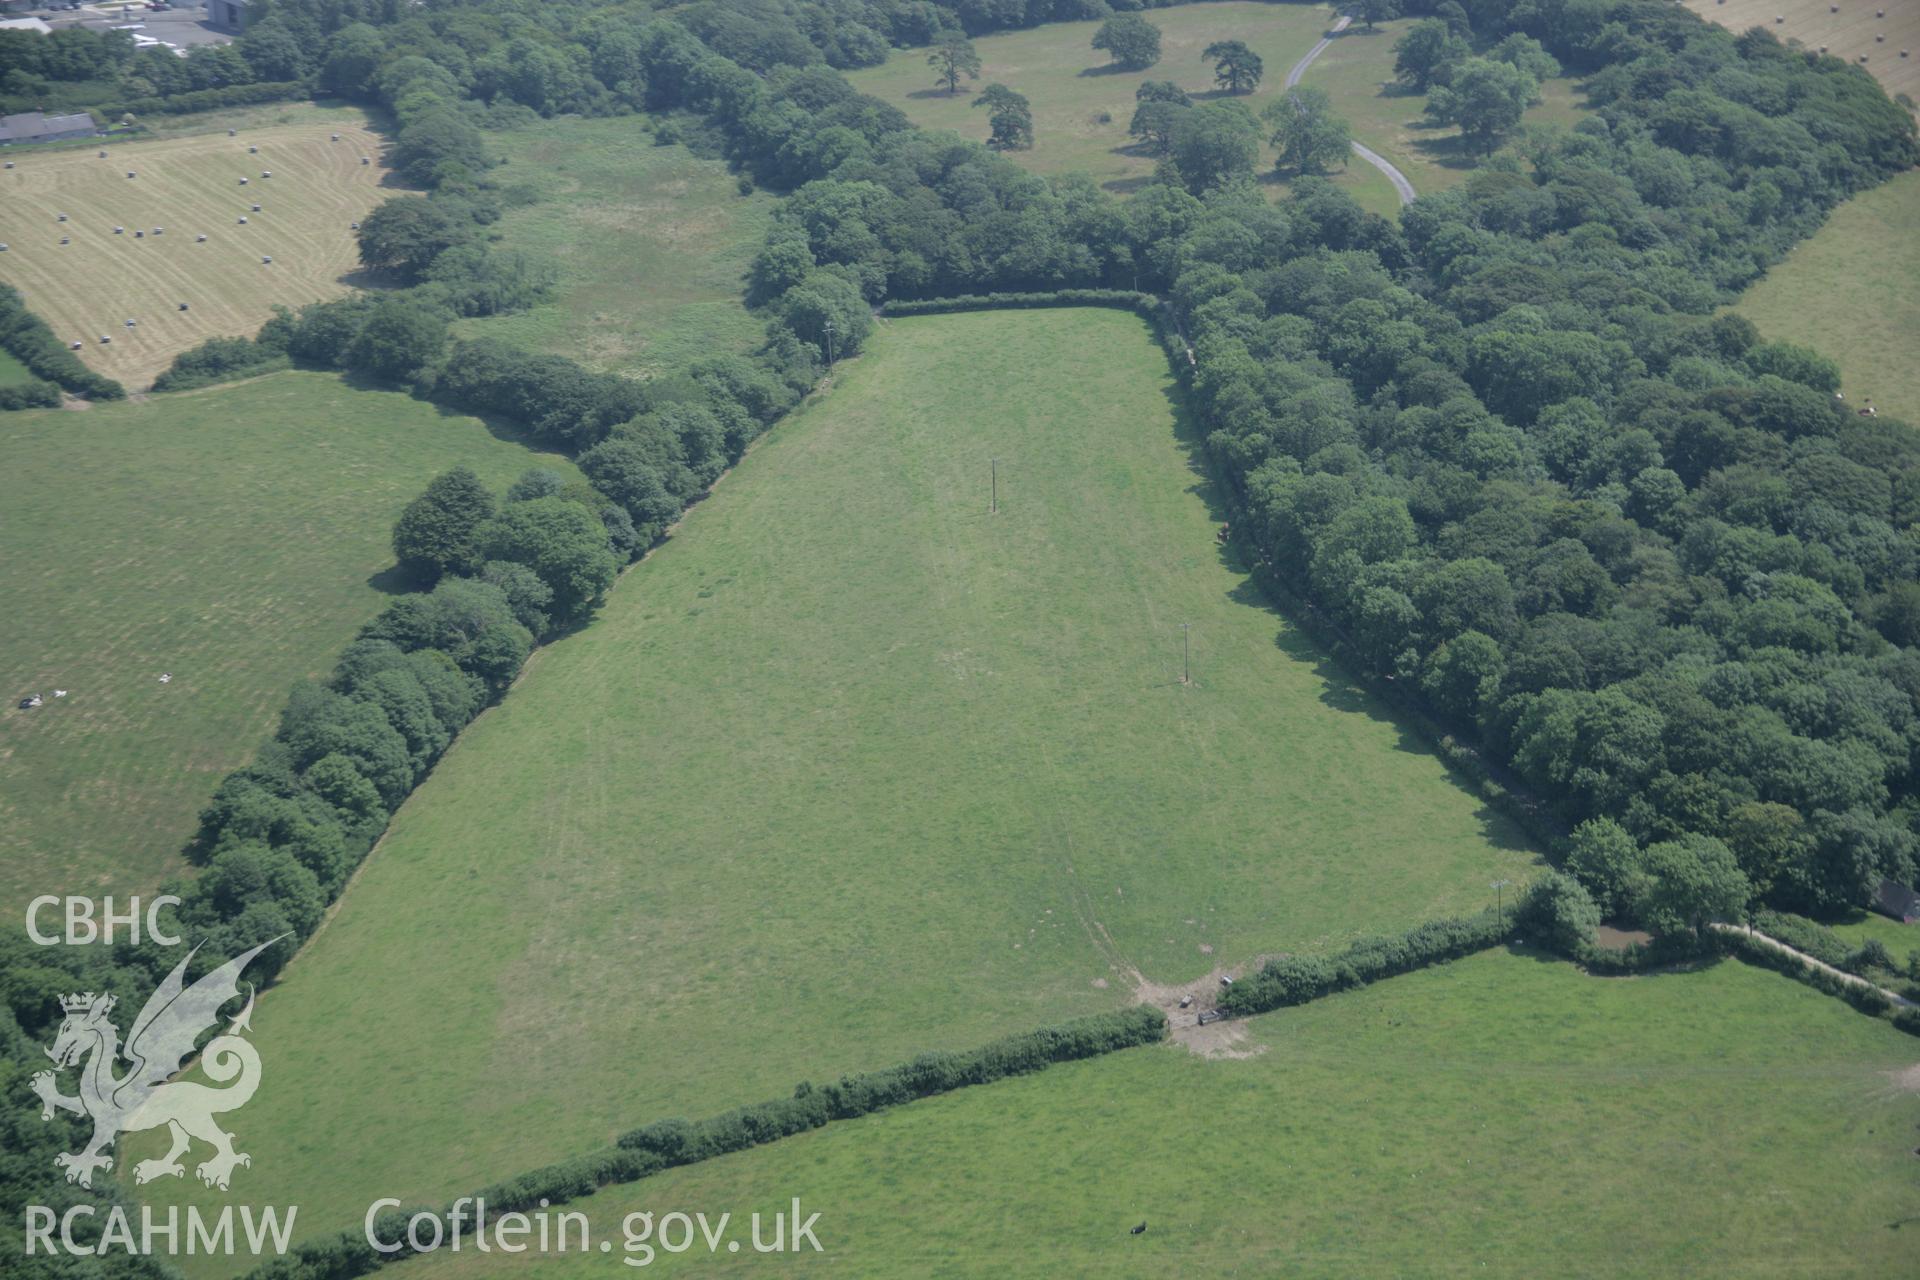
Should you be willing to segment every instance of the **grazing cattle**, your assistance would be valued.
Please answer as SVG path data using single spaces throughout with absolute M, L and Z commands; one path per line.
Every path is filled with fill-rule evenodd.
M 1144 1219 L 1142 1222 L 1130 1229 L 1130 1235 L 1136 1235 L 1143 1234 L 1147 1229 L 1147 1223 Z

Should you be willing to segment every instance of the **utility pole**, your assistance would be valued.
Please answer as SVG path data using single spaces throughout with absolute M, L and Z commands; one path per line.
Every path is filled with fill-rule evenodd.
M 997 456 L 990 459 L 991 470 L 990 509 L 990 514 L 997 513 Z
M 828 377 L 830 382 L 833 374 L 835 360 L 834 325 L 830 319 L 825 322 L 825 331 L 827 342 L 829 361 Z
M 1504 915 L 1503 894 L 1504 888 L 1510 885 L 1510 880 L 1502 878 L 1489 884 L 1496 890 L 1497 899 L 1497 919 L 1504 930 Z
M 1191 684 L 1190 673 L 1190 644 L 1189 640 L 1190 624 L 1182 622 L 1181 626 L 1183 634 L 1183 671 L 1182 684 Z

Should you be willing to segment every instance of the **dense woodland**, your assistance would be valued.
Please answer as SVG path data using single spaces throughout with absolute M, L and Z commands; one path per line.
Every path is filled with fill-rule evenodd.
M 1421 76 L 1538 51 L 1581 80 L 1593 111 L 1575 129 L 1521 133 L 1456 190 L 1418 200 L 1391 224 L 1307 176 L 1276 206 L 1255 181 L 1246 112 L 1229 99 L 1187 107 L 1154 183 L 1123 203 L 1083 178 L 1041 179 L 977 143 L 915 129 L 895 107 L 855 93 L 834 68 L 877 62 L 891 44 L 1113 12 L 1108 4 L 635 4 L 274 2 L 239 43 L 214 55 L 133 55 L 106 36 L 55 36 L 30 57 L 0 34 L 5 93 L 83 82 L 162 96 L 238 84 L 297 82 L 388 110 L 401 171 L 432 194 L 390 202 L 364 223 L 363 257 L 402 288 L 284 313 L 253 340 L 221 340 L 181 358 L 162 390 L 285 361 L 352 369 L 460 409 L 497 413 L 577 457 L 590 491 L 536 473 L 500 500 L 458 475 L 441 478 L 396 529 L 396 552 L 427 588 L 373 622 L 328 683 L 298 694 L 261 761 L 227 781 L 205 816 L 182 914 L 215 952 L 310 929 L 393 809 L 542 634 L 584 620 L 613 577 L 817 378 L 828 354 L 855 355 L 882 301 L 1071 289 L 1137 289 L 1167 297 L 1194 354 L 1178 362 L 1243 539 L 1275 586 L 1309 602 L 1363 663 L 1530 787 L 1556 814 L 1565 865 L 1600 910 L 1674 933 L 1766 906 L 1820 914 L 1859 904 L 1879 876 L 1915 876 L 1920 734 L 1920 448 L 1911 429 L 1841 401 L 1834 363 L 1715 312 L 1850 195 L 1916 162 L 1914 120 L 1856 67 L 1713 27 L 1661 0 L 1431 6 L 1445 32 Z M 452 341 L 452 318 L 524 307 L 547 287 L 537 271 L 488 243 L 502 194 L 489 186 L 486 129 L 562 112 L 647 113 L 656 132 L 725 158 L 749 181 L 788 193 L 752 269 L 750 301 L 768 317 L 767 346 L 639 383 L 485 341 Z M 8 1049 L 42 1030 L 78 977 L 44 954 L 5 957 Z M 146 981 L 172 958 L 128 948 L 90 962 L 90 985 Z

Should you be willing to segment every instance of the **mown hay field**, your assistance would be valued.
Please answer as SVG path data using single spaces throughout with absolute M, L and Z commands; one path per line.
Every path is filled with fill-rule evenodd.
M 9 149 L 15 167 L 0 174 L 0 279 L 13 285 L 62 342 L 81 342 L 78 354 L 92 368 L 137 390 L 146 388 L 177 354 L 213 336 L 251 336 L 278 305 L 296 306 L 344 293 L 359 263 L 353 224 L 389 195 L 380 139 L 361 120 L 241 128 L 233 138 L 222 129 L 133 143 L 102 139 L 100 146 L 42 152 Z
M 1811 52 L 1822 49 L 1868 72 L 1881 82 L 1889 96 L 1903 93 L 1920 98 L 1920 0 L 1683 0 L 1687 7 L 1707 19 L 1737 32 L 1760 26 L 1784 41 L 1796 40 Z

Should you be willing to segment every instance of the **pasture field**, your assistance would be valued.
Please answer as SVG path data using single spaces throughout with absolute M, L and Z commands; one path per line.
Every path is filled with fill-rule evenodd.
M 1840 920 L 1826 921 L 1828 927 L 1851 945 L 1860 946 L 1870 939 L 1879 939 L 1897 962 L 1904 963 L 1909 952 L 1920 951 L 1920 926 L 1907 925 L 1884 915 L 1862 909 L 1856 909 Z
M 1144 16 L 1163 31 L 1161 62 L 1144 72 L 1108 71 L 1105 54 L 1089 47 L 1098 22 L 1062 23 L 975 40 L 983 75 L 951 96 L 936 86 L 923 49 L 898 50 L 882 66 L 845 73 L 856 88 L 897 105 L 922 127 L 950 129 L 983 141 L 988 131 L 984 111 L 969 105 L 983 86 L 1002 82 L 1031 99 L 1037 140 L 1031 150 L 1006 153 L 1024 166 L 1048 176 L 1087 172 L 1109 190 L 1126 193 L 1146 184 L 1157 163 L 1127 136 L 1137 86 L 1145 80 L 1173 80 L 1201 101 L 1219 96 L 1202 50 L 1215 40 L 1242 39 L 1263 57 L 1264 73 L 1260 88 L 1242 99 L 1256 112 L 1283 92 L 1287 72 L 1326 33 L 1336 14 L 1325 5 L 1247 3 L 1229 0 L 1145 11 Z M 1392 45 L 1407 24 L 1383 22 L 1371 35 L 1356 26 L 1338 36 L 1306 72 L 1301 84 L 1326 89 L 1358 140 L 1399 166 L 1419 193 L 1458 183 L 1479 157 L 1462 153 L 1456 130 L 1434 128 L 1421 117 L 1426 98 L 1394 88 Z M 1372 212 L 1394 217 L 1399 199 L 1384 174 L 1352 156 L 1332 180 Z M 1570 123 L 1577 117 L 1571 83 L 1557 80 L 1544 87 L 1544 103 L 1528 112 L 1527 123 Z M 1274 170 L 1276 154 L 1266 150 L 1261 178 L 1279 195 L 1288 185 Z
M 466 321 L 461 333 L 496 337 L 528 349 L 566 355 L 597 369 L 639 374 L 654 373 L 711 353 L 751 349 L 763 338 L 763 325 L 742 304 L 746 271 L 765 234 L 776 199 L 765 192 L 742 196 L 722 161 L 696 158 L 683 145 L 658 146 L 636 117 L 592 120 L 568 118 L 489 135 L 489 146 L 507 159 L 490 177 L 527 203 L 510 210 L 494 228 L 503 249 L 520 251 L 554 271 L 560 283 L 551 302 L 514 315 Z
M 383 605 L 393 562 L 387 535 L 399 511 L 439 470 L 464 462 L 500 489 L 530 465 L 572 466 L 496 435 L 475 418 L 448 415 L 399 393 L 353 389 L 332 375 L 286 372 L 238 384 L 74 411 L 0 413 L 0 590 L 10 603 L 0 619 L 6 686 L 0 712 L 0 908 L 11 917 L 35 893 L 140 893 L 174 870 L 197 813 L 222 775 L 251 758 L 297 680 L 324 673 L 354 631 Z M 15 706 L 24 694 L 70 691 L 30 712 Z
M 4 349 L 0 349 L 0 387 L 20 385 L 34 380 L 34 375 L 19 359 Z
M 1424 114 L 1427 98 L 1396 81 L 1393 48 L 1412 21 L 1380 22 L 1371 33 L 1356 23 L 1338 35 L 1302 76 L 1301 85 L 1326 90 L 1335 112 L 1348 121 L 1353 138 L 1373 149 L 1403 171 L 1419 194 L 1433 193 L 1461 183 L 1483 159 L 1478 151 L 1467 148 L 1458 129 L 1433 124 Z M 1575 82 L 1562 78 L 1543 82 L 1540 101 L 1523 115 L 1522 126 L 1573 125 L 1582 114 Z
M 1920 361 L 1915 360 L 1915 335 L 1920 332 L 1920 172 L 1907 172 L 1838 206 L 1818 233 L 1803 241 L 1741 296 L 1734 309 L 1754 322 L 1766 338 L 1790 341 L 1816 349 L 1839 362 L 1846 396 L 1857 405 L 1873 404 L 1881 410 L 1920 426 Z
M 1138 85 L 1148 80 L 1172 80 L 1200 101 L 1220 96 L 1202 51 L 1216 40 L 1241 39 L 1263 57 L 1264 71 L 1260 88 L 1242 98 L 1255 112 L 1281 93 L 1287 71 L 1319 40 L 1336 15 L 1328 5 L 1250 3 L 1245 0 L 1224 0 L 1148 11 L 1143 15 L 1163 32 L 1160 63 L 1140 73 L 1109 68 L 1107 55 L 1089 47 L 1099 22 L 1055 23 L 1027 30 L 982 37 L 974 42 L 983 64 L 979 81 L 963 81 L 959 92 L 951 95 L 937 86 L 924 49 L 895 50 L 884 65 L 844 73 L 857 89 L 897 105 L 922 127 L 950 129 L 983 142 L 988 131 L 985 111 L 969 105 L 985 85 L 1000 82 L 1030 98 L 1035 124 L 1035 146 L 1008 156 L 1044 176 L 1087 173 L 1109 190 L 1125 194 L 1147 183 L 1157 163 L 1127 133 Z M 1399 205 L 1385 177 L 1356 158 L 1334 180 L 1380 213 L 1390 213 Z M 1272 170 L 1270 150 L 1264 170 Z
M 1123 311 L 1049 310 L 899 319 L 884 327 L 829 392 L 779 426 L 614 591 L 595 624 L 540 651 L 507 698 L 471 725 L 405 806 L 330 920 L 256 1010 L 256 1039 L 269 1068 L 245 1115 L 246 1197 L 301 1206 L 302 1232 L 357 1223 L 372 1193 L 432 1198 L 590 1147 L 652 1117 L 704 1114 L 828 1077 L 1128 1003 L 1134 978 L 1183 983 L 1276 949 L 1312 949 L 1488 902 L 1491 879 L 1528 877 L 1536 857 L 1382 710 L 1258 598 L 1214 542 L 1217 520 L 1171 380 L 1144 323 Z M 1191 625 L 1193 684 L 1182 685 L 1182 622 Z M 992 458 L 999 458 L 1000 512 L 988 513 Z M 172 1181 L 146 1190 L 170 1198 L 202 1194 Z
M 1136 1049 L 902 1107 L 612 1189 L 573 1204 L 620 1251 L 622 1219 L 633 1211 L 733 1213 L 735 1235 L 749 1239 L 748 1217 L 801 1200 L 825 1252 L 800 1254 L 799 1269 L 813 1275 L 1809 1276 L 1890 1276 L 1911 1272 L 1920 1116 L 1916 1041 L 1779 975 L 1727 961 L 1705 970 L 1629 980 L 1589 978 L 1565 963 L 1520 951 L 1489 953 L 1250 1021 L 1251 1058 L 1204 1060 L 1175 1045 Z M 416 1280 L 550 1280 L 607 1265 L 601 1258 L 480 1255 L 469 1249 L 408 1262 Z M 703 1246 L 678 1257 L 658 1252 L 649 1270 L 672 1275 L 757 1275 L 773 1263 L 748 1250 L 711 1257 Z
M 104 141 L 105 159 L 93 148 L 21 155 L 0 178 L 0 242 L 9 243 L 0 272 L 62 341 L 78 341 L 88 366 L 137 390 L 146 387 L 179 353 L 213 336 L 252 336 L 276 304 L 295 306 L 345 293 L 359 260 L 352 224 L 386 197 L 381 138 L 360 124 L 318 122 L 243 129 L 231 139 L 223 129 L 137 142 Z
M 1829 53 L 1864 69 L 1881 82 L 1890 97 L 1901 93 L 1920 98 L 1920 7 L 1911 0 L 1681 0 L 1694 13 L 1737 32 L 1760 26 L 1784 41 L 1797 40 L 1811 52 L 1825 46 Z

